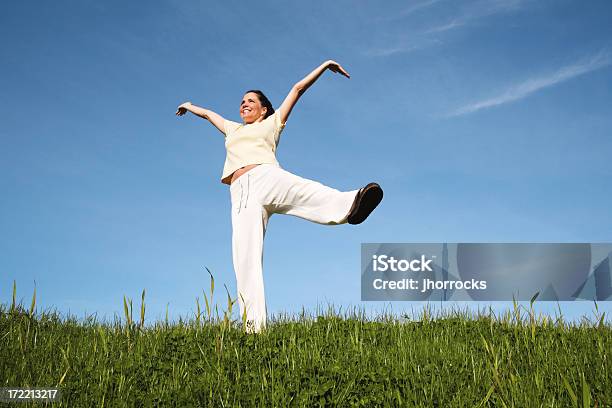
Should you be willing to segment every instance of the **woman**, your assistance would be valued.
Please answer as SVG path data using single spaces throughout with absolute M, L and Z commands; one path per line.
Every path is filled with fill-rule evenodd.
M 176 114 L 182 116 L 188 111 L 209 121 L 225 135 L 226 158 L 221 181 L 230 185 L 232 212 L 232 240 L 233 262 L 236 275 L 240 313 L 247 322 L 247 332 L 259 332 L 266 324 L 266 309 L 262 268 L 264 236 L 269 218 L 274 213 L 294 215 L 320 224 L 333 225 L 348 223 L 358 224 L 364 221 L 382 199 L 383 191 L 377 183 L 371 183 L 358 190 L 343 192 L 294 175 L 281 168 L 275 156 L 280 135 L 295 104 L 301 96 L 319 77 L 327 69 L 350 78 L 349 74 L 335 61 L 329 60 L 322 64 L 293 86 L 277 111 L 261 91 L 255 90 L 246 92 L 240 105 L 240 114 L 243 123 L 232 122 L 211 111 L 186 102 L 178 107 Z

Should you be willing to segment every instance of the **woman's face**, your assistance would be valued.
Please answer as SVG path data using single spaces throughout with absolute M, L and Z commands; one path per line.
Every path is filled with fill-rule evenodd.
M 258 95 L 252 92 L 248 92 L 250 93 L 245 94 L 242 101 L 240 105 L 240 115 L 244 123 L 247 124 L 258 122 L 264 119 L 264 117 L 267 111 L 267 108 L 263 107 L 258 97 Z

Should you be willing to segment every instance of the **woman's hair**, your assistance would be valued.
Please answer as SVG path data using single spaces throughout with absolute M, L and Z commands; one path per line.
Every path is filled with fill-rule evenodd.
M 258 97 L 262 106 L 266 107 L 267 109 L 264 119 L 272 115 L 275 111 L 271 103 L 268 98 L 264 95 L 262 91 L 258 90 L 250 90 L 245 93 L 252 93 L 250 92 L 257 94 Z

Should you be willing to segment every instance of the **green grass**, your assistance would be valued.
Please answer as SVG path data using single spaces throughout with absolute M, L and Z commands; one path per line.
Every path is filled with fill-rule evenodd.
M 242 323 L 231 319 L 231 312 L 215 316 L 206 297 L 207 309 L 190 319 L 171 323 L 164 321 L 144 326 L 144 291 L 138 319 L 133 320 L 131 301 L 124 301 L 125 318 L 111 323 L 89 318 L 80 321 L 73 317 L 63 317 L 54 312 L 35 313 L 36 296 L 27 308 L 20 304 L 0 305 L 0 387 L 60 387 L 63 394 L 56 406 L 77 407 L 128 406 L 262 406 L 266 407 L 285 406 L 410 406 L 451 407 L 478 406 L 537 407 L 612 406 L 612 329 L 602 316 L 576 324 L 533 314 L 533 310 L 515 306 L 514 311 L 497 316 L 490 312 L 473 315 L 464 310 L 433 314 L 427 309 L 416 320 L 398 319 L 388 316 L 373 320 L 356 311 L 341 314 L 331 310 L 319 316 L 302 315 L 277 319 L 260 335 L 245 334 Z

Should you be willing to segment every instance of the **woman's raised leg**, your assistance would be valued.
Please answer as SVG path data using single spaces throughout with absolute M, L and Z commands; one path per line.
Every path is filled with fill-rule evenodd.
M 324 185 L 318 182 L 297 176 L 279 167 L 271 170 L 267 175 L 269 186 L 265 196 L 262 196 L 262 201 L 271 213 L 279 213 L 293 215 L 319 224 L 332 225 L 343 224 L 347 222 L 347 218 L 359 190 L 355 190 L 344 192 Z

